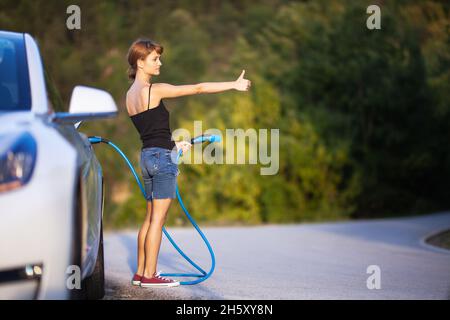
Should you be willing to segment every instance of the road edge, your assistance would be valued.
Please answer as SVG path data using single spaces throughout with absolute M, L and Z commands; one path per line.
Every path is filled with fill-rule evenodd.
M 443 228 L 429 232 L 425 236 L 421 237 L 420 241 L 419 242 L 421 246 L 430 250 L 431 250 L 449 255 L 450 255 L 450 250 L 433 245 L 427 243 L 426 240 L 441 233 L 450 230 L 448 226 Z

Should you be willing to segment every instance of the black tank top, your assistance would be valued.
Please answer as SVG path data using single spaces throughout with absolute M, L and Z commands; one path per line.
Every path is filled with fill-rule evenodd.
M 147 110 L 131 116 L 130 117 L 134 125 L 138 131 L 143 144 L 142 148 L 159 147 L 172 150 L 175 146 L 175 142 L 171 138 L 171 134 L 169 120 L 169 113 L 163 103 L 162 99 L 157 107 L 149 109 L 151 84 L 149 85 L 149 96 Z

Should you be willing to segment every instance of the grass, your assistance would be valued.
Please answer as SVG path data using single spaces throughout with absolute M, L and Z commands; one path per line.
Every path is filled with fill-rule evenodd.
M 449 250 L 450 250 L 450 230 L 447 230 L 432 236 L 427 239 L 426 241 L 428 244 L 432 245 Z

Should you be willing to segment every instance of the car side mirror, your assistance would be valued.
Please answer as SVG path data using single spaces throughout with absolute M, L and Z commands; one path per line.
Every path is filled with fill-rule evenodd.
M 65 123 L 74 123 L 76 129 L 79 127 L 82 121 L 116 117 L 118 110 L 113 98 L 109 93 L 103 90 L 80 85 L 75 87 L 72 93 L 70 101 L 69 112 L 62 112 L 56 113 L 53 119 L 54 122 Z

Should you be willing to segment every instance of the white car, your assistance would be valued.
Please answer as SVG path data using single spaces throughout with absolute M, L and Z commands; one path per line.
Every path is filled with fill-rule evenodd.
M 65 299 L 82 297 L 96 299 L 104 296 L 104 285 L 102 226 L 104 188 L 102 170 L 87 136 L 78 131 L 81 121 L 115 117 L 117 113 L 117 107 L 111 95 L 104 91 L 83 86 L 76 86 L 71 96 L 69 112 L 63 112 L 58 94 L 44 70 L 37 43 L 29 34 L 0 31 L 0 299 Z

